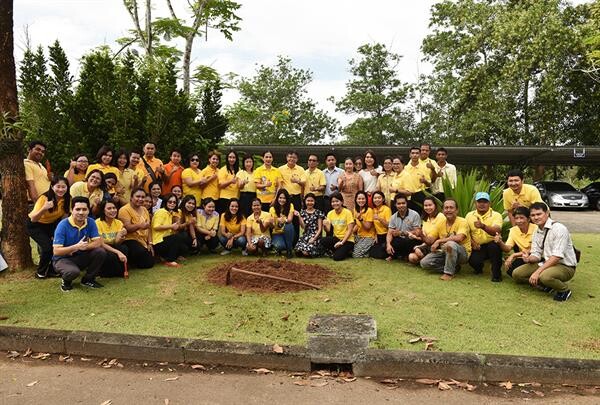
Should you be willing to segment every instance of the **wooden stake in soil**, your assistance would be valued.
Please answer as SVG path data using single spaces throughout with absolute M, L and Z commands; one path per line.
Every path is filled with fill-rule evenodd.
M 229 285 L 231 282 L 231 277 L 230 273 L 233 271 L 254 276 L 272 279 L 292 283 L 307 286 L 320 291 L 320 286 L 301 281 L 275 276 L 264 274 L 253 272 L 233 267 L 227 270 L 226 277 L 226 285 Z

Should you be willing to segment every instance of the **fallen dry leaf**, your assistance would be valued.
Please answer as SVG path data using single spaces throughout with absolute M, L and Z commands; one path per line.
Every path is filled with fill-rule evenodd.
M 357 380 L 357 378 L 355 377 L 347 377 L 343 378 L 343 381 L 346 382 L 353 382 Z
M 290 314 L 286 314 L 280 318 L 282 319 L 280 320 L 287 321 L 288 321 Z
M 163 381 L 175 381 L 179 379 L 179 377 L 178 376 L 174 377 L 167 378 Z
M 31 355 L 32 354 L 32 350 L 29 348 L 28 348 L 23 355 L 23 357 L 27 357 Z
M 36 383 L 37 385 L 39 381 L 37 380 L 32 382 L 31 382 L 26 385 L 28 387 L 32 387 L 36 385 Z
M 441 381 L 439 380 L 428 379 L 424 378 L 426 379 L 418 379 L 414 381 L 420 384 L 432 385 L 437 384 Z
M 35 355 L 31 355 L 32 360 L 33 359 L 36 359 L 45 360 L 51 357 L 51 354 L 49 353 L 39 353 Z
M 293 378 L 296 377 L 302 377 L 306 376 L 306 373 L 304 372 L 294 372 L 287 375 L 291 377 Z
M 274 344 L 272 348 L 273 352 L 280 354 L 282 354 L 284 351 L 283 347 L 277 344 Z
M 0 316 L 0 322 L 2 320 L 6 320 L 10 318 L 7 316 Z
M 110 405 L 112 404 L 112 400 L 108 399 L 110 400 L 107 400 L 101 403 L 101 405 Z
M 191 365 L 191 368 L 195 370 L 206 370 L 206 367 L 200 364 L 194 364 L 196 365 Z
M 250 370 L 258 374 L 262 375 L 269 374 L 273 374 L 273 371 L 270 370 L 266 368 L 259 368 Z
M 310 385 L 310 381 L 306 380 L 298 380 L 293 382 L 294 385 L 303 386 L 308 386 Z
M 93 359 L 82 357 L 80 359 L 81 361 L 88 362 L 92 360 Z
M 312 388 L 313 387 L 323 387 L 327 385 L 328 385 L 328 381 L 323 381 L 321 382 L 314 382 L 310 384 Z
M 449 384 L 443 381 L 440 381 L 438 384 L 438 389 L 441 390 L 451 390 L 452 388 Z
M 448 305 L 453 306 L 457 306 L 460 304 L 457 302 L 451 302 L 453 303 L 449 303 Z
M 332 300 L 330 298 L 326 298 L 322 301 L 325 302 L 329 302 Z
M 540 322 L 534 319 L 532 319 L 532 321 L 535 325 L 539 326 L 543 326 Z
M 397 384 L 398 380 L 392 379 L 383 379 L 385 380 L 381 380 L 380 383 L 385 384 Z
M 118 362 L 118 360 L 116 359 L 112 359 L 107 363 L 112 366 L 117 364 Z
M 59 357 L 59 361 L 62 362 L 69 362 L 67 361 L 72 360 L 71 357 L 72 356 L 66 355 L 60 355 Z
M 540 391 L 536 391 L 534 390 L 533 392 L 536 396 L 541 397 L 545 397 L 545 394 L 544 393 Z
M 327 376 L 331 376 L 331 372 L 324 370 L 320 370 L 316 371 L 317 374 L 324 377 Z
M 20 353 L 17 351 L 9 351 L 7 354 L 7 358 L 14 359 L 20 356 Z
M 425 349 L 426 351 L 431 350 L 435 349 L 434 348 L 434 342 L 430 341 L 427 341 L 425 345 Z
M 513 384 L 509 381 L 505 382 L 501 382 L 499 385 L 499 386 L 504 388 L 508 390 L 511 390 L 513 388 Z
M 408 341 L 409 343 L 413 344 L 421 341 L 421 338 L 419 337 L 415 338 L 413 338 Z
M 212 305 L 215 303 L 211 301 L 204 301 L 203 303 L 206 305 Z

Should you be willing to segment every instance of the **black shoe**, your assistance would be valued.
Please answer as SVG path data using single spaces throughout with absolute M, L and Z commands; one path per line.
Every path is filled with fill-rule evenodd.
M 51 278 L 60 278 L 61 276 L 61 275 L 52 269 L 51 269 L 47 272 L 46 277 Z
M 293 254 L 291 250 L 289 251 L 287 251 L 286 257 L 289 259 L 293 258 Z
M 96 289 L 105 287 L 103 285 L 99 283 L 94 280 L 83 280 L 82 279 L 81 284 L 87 287 Z
M 552 288 L 547 286 L 539 285 L 536 288 L 541 291 L 545 293 L 548 293 L 552 291 Z
M 502 278 L 500 277 L 492 277 L 491 281 L 494 282 L 501 282 L 502 280 Z
M 70 281 L 66 281 L 63 279 L 60 287 L 62 292 L 68 292 L 72 290 L 73 288 L 72 284 Z
M 557 292 L 554 296 L 554 300 L 557 301 L 565 301 L 569 299 L 572 294 L 570 290 L 568 290 L 561 292 Z
M 474 274 L 479 275 L 477 274 L 482 274 L 483 272 L 483 270 L 481 269 L 475 269 L 474 272 Z
M 45 279 L 47 277 L 46 273 L 41 273 L 36 271 L 35 276 L 38 279 Z

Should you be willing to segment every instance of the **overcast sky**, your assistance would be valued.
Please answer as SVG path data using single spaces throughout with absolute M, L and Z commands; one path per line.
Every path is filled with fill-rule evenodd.
M 403 57 L 398 69 L 401 79 L 414 83 L 419 74 L 429 71 L 429 66 L 421 62 L 420 45 L 428 30 L 430 10 L 434 0 L 403 1 L 399 0 L 376 0 L 369 2 L 350 0 L 308 0 L 300 1 L 278 0 L 237 1 L 242 4 L 238 14 L 242 19 L 240 31 L 234 34 L 233 41 L 226 41 L 217 31 L 209 32 L 208 41 L 197 40 L 194 47 L 193 63 L 210 65 L 222 73 L 234 72 L 243 76 L 253 75 L 257 64 L 273 65 L 278 55 L 288 55 L 295 66 L 311 70 L 314 80 L 309 89 L 310 96 L 328 111 L 333 111 L 333 105 L 325 99 L 331 96 L 340 97 L 345 93 L 345 84 L 350 78 L 347 61 L 356 55 L 357 48 L 362 44 L 380 42 Z M 78 75 L 78 59 L 88 51 L 103 44 L 118 50 L 115 40 L 126 35 L 133 24 L 121 0 L 15 0 L 14 5 L 15 46 L 17 63 L 21 60 L 25 41 L 25 27 L 27 27 L 32 46 L 42 45 L 46 47 L 58 39 L 70 59 L 73 74 Z M 153 0 L 155 16 L 167 16 L 164 0 Z M 231 103 L 237 96 L 232 92 L 224 95 L 224 103 Z M 171 0 L 183 11 L 186 0 Z

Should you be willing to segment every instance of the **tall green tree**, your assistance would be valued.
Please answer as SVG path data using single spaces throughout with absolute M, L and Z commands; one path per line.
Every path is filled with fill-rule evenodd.
M 414 123 L 413 113 L 408 105 L 411 97 L 411 86 L 402 82 L 398 76 L 397 66 L 402 57 L 390 51 L 381 43 L 361 45 L 358 49 L 359 59 L 353 59 L 349 61 L 350 71 L 354 77 L 346 85 L 346 95 L 336 102 L 336 110 L 357 117 L 354 121 L 344 128 L 345 142 L 352 144 L 410 144 L 414 139 L 413 133 Z
M 154 6 L 152 0 L 122 0 L 134 24 L 134 28 L 130 30 L 130 35 L 118 41 L 126 47 L 137 43 L 144 49 L 146 56 L 173 57 L 182 58 L 183 84 L 183 89 L 186 94 L 190 94 L 190 83 L 192 77 L 190 71 L 192 50 L 195 39 L 199 37 L 208 38 L 208 29 L 213 29 L 219 32 L 228 40 L 232 40 L 234 32 L 240 31 L 239 25 L 241 18 L 235 13 L 242 5 L 230 0 L 199 0 L 187 1 L 186 8 L 186 17 L 182 18 L 176 13 L 172 0 L 165 0 L 169 13 L 167 17 L 152 18 L 152 13 Z M 183 50 L 172 44 L 172 40 L 182 39 L 185 44 Z
M 293 67 L 291 59 L 280 56 L 275 66 L 259 66 L 254 77 L 240 79 L 236 85 L 241 98 L 226 110 L 226 115 L 229 121 L 229 129 L 234 138 L 235 142 L 251 144 L 295 144 L 300 145 L 314 143 L 337 134 L 338 123 L 324 111 L 318 108 L 316 104 L 307 94 L 307 86 L 312 82 L 312 73 L 308 70 Z
M 201 91 L 199 128 L 203 138 L 206 140 L 208 148 L 212 149 L 216 147 L 224 138 L 228 128 L 228 121 L 222 111 L 222 89 L 220 80 L 217 79 L 206 84 Z
M 425 118 L 420 123 L 420 131 L 447 143 L 498 145 L 507 144 L 558 144 L 576 142 L 565 130 L 572 124 L 570 112 L 574 92 L 568 86 L 576 72 L 574 68 L 582 59 L 581 47 L 582 39 L 578 28 L 581 23 L 581 12 L 567 1 L 559 0 L 536 1 L 460 0 L 440 2 L 433 6 L 430 23 L 433 33 L 425 38 L 422 48 L 427 60 L 434 65 L 432 74 L 424 80 L 421 86 L 425 101 L 420 107 Z

